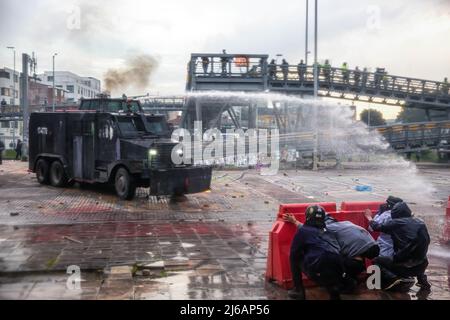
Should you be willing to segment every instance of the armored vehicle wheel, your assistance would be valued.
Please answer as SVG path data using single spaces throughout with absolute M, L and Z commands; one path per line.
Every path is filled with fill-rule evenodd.
M 130 200 L 134 197 L 136 189 L 136 186 L 133 178 L 125 168 L 119 168 L 115 176 L 115 187 L 116 193 L 119 197 L 120 199 L 125 200 Z
M 39 159 L 36 165 L 36 177 L 39 183 L 42 184 L 48 184 L 49 182 L 49 166 L 48 161 L 44 159 Z
M 67 183 L 68 180 L 66 175 L 65 170 L 61 162 L 57 160 L 53 161 L 50 167 L 50 182 L 52 186 L 57 187 L 64 187 Z

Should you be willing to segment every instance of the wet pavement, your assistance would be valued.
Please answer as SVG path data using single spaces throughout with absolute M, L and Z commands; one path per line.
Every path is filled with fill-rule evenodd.
M 406 295 L 366 290 L 362 284 L 356 294 L 342 296 L 347 299 L 450 299 L 450 251 L 442 237 L 447 222 L 444 216 L 446 201 L 450 193 L 450 168 L 430 167 L 419 170 L 411 180 L 411 172 L 399 169 L 357 169 L 339 170 L 329 169 L 316 172 L 295 170 L 281 171 L 275 176 L 261 176 L 255 171 L 215 171 L 211 191 L 175 199 L 164 197 L 147 197 L 145 189 L 139 189 L 135 200 L 128 202 L 118 200 L 110 189 L 103 187 L 76 187 L 61 189 L 39 185 L 33 174 L 27 173 L 27 163 L 5 161 L 0 170 L 0 298 L 5 299 L 287 299 L 286 291 L 264 280 L 268 235 L 280 203 L 356 200 L 384 200 L 389 193 L 400 196 L 410 203 L 414 212 L 426 221 L 433 239 L 428 270 L 432 291 L 428 296 L 421 295 L 415 286 Z M 67 271 L 68 266 L 78 266 L 81 270 L 81 281 L 78 286 L 73 286 Z M 320 288 L 310 288 L 307 293 L 309 299 L 327 299 L 326 295 Z M 353 189 L 356 184 L 372 185 L 373 192 L 358 192 Z

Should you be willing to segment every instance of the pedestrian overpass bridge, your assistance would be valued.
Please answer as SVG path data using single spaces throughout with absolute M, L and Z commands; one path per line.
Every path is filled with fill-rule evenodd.
M 268 55 L 246 54 L 200 54 L 192 54 L 188 66 L 188 77 L 186 87 L 187 91 L 211 91 L 268 92 L 273 92 L 291 95 L 305 96 L 314 94 L 314 66 L 305 66 L 299 70 L 298 65 L 276 66 L 270 65 Z M 318 78 L 318 96 L 325 97 L 396 106 L 420 108 L 425 110 L 429 120 L 445 120 L 450 119 L 450 106 L 449 83 L 387 74 L 382 72 L 371 72 L 330 67 L 330 68 L 319 67 Z

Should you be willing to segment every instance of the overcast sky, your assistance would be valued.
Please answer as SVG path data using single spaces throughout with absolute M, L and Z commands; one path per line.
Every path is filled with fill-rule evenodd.
M 137 54 L 151 54 L 159 60 L 159 66 L 153 75 L 151 84 L 145 92 L 160 93 L 181 93 L 184 89 L 186 77 L 186 66 L 191 52 L 219 52 L 225 47 L 228 53 L 266 53 L 272 56 L 280 52 L 291 63 L 297 63 L 304 55 L 305 0 L 250 1 L 236 0 L 207 1 L 201 0 L 150 0 L 102 1 L 66 0 L 0 0 L 1 19 L 0 24 L 0 66 L 12 66 L 12 54 L 4 47 L 14 45 L 19 53 L 36 51 L 39 71 L 51 70 L 51 55 L 58 51 L 57 70 L 67 70 L 86 76 L 93 76 L 103 80 L 103 76 L 109 67 L 120 68 L 128 58 Z M 335 66 L 347 61 L 351 66 L 384 67 L 392 74 L 438 80 L 450 75 L 450 0 L 319 0 L 319 59 L 329 58 Z M 130 90 L 129 94 L 137 94 L 143 91 Z M 310 8 L 314 1 L 310 0 Z

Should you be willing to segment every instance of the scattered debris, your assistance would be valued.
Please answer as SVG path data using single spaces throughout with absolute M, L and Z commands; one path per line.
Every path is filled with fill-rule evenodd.
M 56 258 L 53 258 L 47 261 L 46 265 L 47 267 L 47 269 L 51 269 L 57 262 L 58 261 L 58 257 L 54 257 Z
M 372 187 L 369 185 L 359 185 L 355 186 L 355 188 L 356 191 L 365 192 L 370 192 L 372 191 Z
M 68 241 L 74 242 L 79 244 L 83 244 L 83 242 L 67 236 L 63 236 L 63 239 L 70 240 Z
M 151 274 L 150 270 L 146 269 L 143 269 L 142 271 L 142 275 L 147 277 L 151 275 Z
M 145 264 L 143 267 L 147 269 L 164 269 L 164 261 L 157 261 L 149 264 Z

